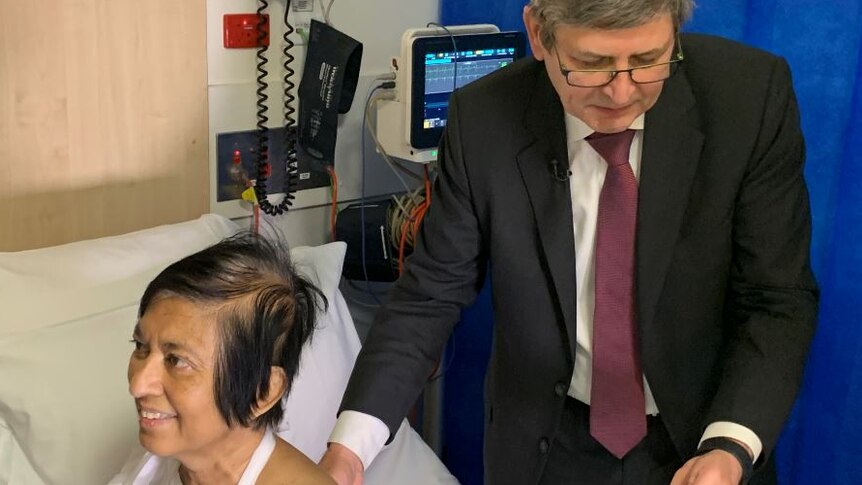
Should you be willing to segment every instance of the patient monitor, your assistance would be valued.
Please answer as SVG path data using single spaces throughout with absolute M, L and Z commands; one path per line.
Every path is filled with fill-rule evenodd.
M 393 61 L 396 68 L 395 98 L 378 102 L 377 131 L 381 146 L 388 155 L 413 162 L 426 163 L 436 159 L 438 143 L 447 122 L 449 97 L 453 90 L 509 64 L 525 55 L 525 38 L 521 32 L 500 32 L 496 26 L 487 24 L 409 29 L 402 36 L 400 58 Z

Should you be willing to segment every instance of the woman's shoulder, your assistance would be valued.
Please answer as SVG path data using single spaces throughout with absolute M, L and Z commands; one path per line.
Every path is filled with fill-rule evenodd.
M 277 437 L 275 449 L 255 485 L 335 485 L 334 480 L 305 455 L 294 447 L 281 439 Z

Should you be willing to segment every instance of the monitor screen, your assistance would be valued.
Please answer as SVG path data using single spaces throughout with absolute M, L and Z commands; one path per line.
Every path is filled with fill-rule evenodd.
M 453 90 L 501 68 L 525 56 L 525 34 L 518 32 L 504 32 L 500 33 L 456 35 L 457 56 L 450 36 L 422 37 L 414 39 L 412 56 L 413 62 L 410 113 L 410 143 L 415 149 L 436 148 L 447 121 L 448 101 Z

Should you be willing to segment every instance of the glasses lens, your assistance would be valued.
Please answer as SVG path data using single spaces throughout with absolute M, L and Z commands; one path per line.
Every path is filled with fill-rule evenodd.
M 676 63 L 666 63 L 657 65 L 634 69 L 631 71 L 632 81 L 639 83 L 649 83 L 656 82 L 668 79 L 672 74 L 676 67 Z
M 612 72 L 598 71 L 599 72 L 581 71 L 569 71 L 567 74 L 567 80 L 570 85 L 586 87 L 594 87 L 601 86 L 608 83 L 613 76 Z

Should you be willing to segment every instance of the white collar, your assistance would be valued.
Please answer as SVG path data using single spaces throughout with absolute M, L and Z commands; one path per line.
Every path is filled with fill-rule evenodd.
M 582 140 L 591 134 L 595 131 L 591 128 L 582 120 L 568 113 L 565 113 L 565 119 L 567 135 L 570 141 L 577 141 Z M 642 114 L 635 118 L 629 127 L 629 129 L 640 130 L 644 130 L 644 122 L 645 114 Z
M 133 469 L 134 471 L 131 476 L 124 476 L 124 471 L 110 485 L 117 483 L 136 485 L 175 484 L 181 483 L 179 476 L 180 462 L 173 457 L 160 457 L 149 452 L 145 452 L 141 458 L 135 459 L 140 462 Z M 267 428 L 265 434 L 250 458 L 249 462 L 236 485 L 254 485 L 273 452 L 276 445 L 276 439 L 275 434 L 271 428 Z
M 274 450 L 276 445 L 276 439 L 273 431 L 268 428 L 258 446 L 254 452 L 246 468 L 237 485 L 254 485 Z

